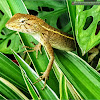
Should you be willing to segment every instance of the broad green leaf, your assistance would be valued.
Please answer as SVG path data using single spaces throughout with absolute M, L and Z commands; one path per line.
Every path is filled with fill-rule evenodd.
M 11 51 L 12 47 L 17 53 L 18 51 L 18 53 L 23 51 L 21 41 L 20 43 L 20 39 L 19 37 L 16 33 L 9 31 L 8 30 L 4 28 L 6 23 L 11 17 L 14 13 L 20 13 L 18 12 L 23 13 L 28 13 L 22 0 L 14 0 L 16 1 L 12 0 L 1 0 L 0 3 L 0 9 L 4 14 L 4 15 L 1 20 L 0 23 L 0 32 L 1 32 L 2 29 L 2 33 L 0 33 L 0 47 L 1 48 L 0 51 L 1 52 L 8 54 L 9 54 L 13 53 Z M 10 34 L 6 34 L 8 33 L 10 32 Z M 12 33 L 14 34 L 11 34 Z
M 77 13 L 76 6 L 71 4 L 76 1 L 74 0 L 66 0 L 67 5 L 70 19 L 71 26 L 72 28 L 72 32 L 74 37 L 75 43 L 77 54 L 81 57 L 86 60 L 88 59 L 85 55 L 83 58 L 81 51 L 81 49 L 80 49 L 76 39 L 75 30 L 76 30 L 75 26 L 76 22 L 75 23 L 76 15 L 76 11 Z M 78 10 L 79 10 L 79 9 L 78 8 Z
M 5 50 L 5 46 L 7 50 L 7 43 L 8 43 L 8 41 L 6 41 L 6 44 L 4 42 L 3 45 L 4 45 L 4 49 L 3 46 L 1 45 L 1 42 L 3 42 L 3 40 L 5 41 L 5 40 L 3 39 L 8 38 L 4 35 L 4 32 L 2 32 L 3 34 L 1 34 L 2 29 L 5 27 L 5 25 L 8 19 L 11 17 L 12 15 L 11 15 L 11 12 L 9 8 L 9 6 L 6 0 L 2 0 L 0 1 L 0 9 L 4 13 L 4 15 L 3 14 L 1 20 L 0 20 L 0 48 L 2 48 L 3 50 L 0 50 L 0 52 L 2 52 L 5 53 L 5 51 L 3 52 L 3 50 Z M 9 48 L 8 51 L 9 51 Z
M 1 20 L 0 23 L 0 32 L 1 32 L 3 28 L 4 28 L 6 23 L 9 18 L 7 15 L 4 15 Z
M 63 52 L 58 52 L 56 49 L 56 53 L 55 57 L 58 64 L 60 68 L 64 74 L 75 88 L 82 97 L 84 99 L 100 99 L 100 94 L 99 96 L 100 88 L 100 75 L 84 61 L 80 58 L 74 54 L 70 52 L 67 53 Z M 61 55 L 63 56 L 60 56 Z
M 52 8 L 56 10 L 56 9 L 60 9 L 64 7 L 66 7 L 66 5 L 65 0 L 60 1 L 54 0 L 47 0 L 49 1 L 43 0 L 36 0 L 38 1 L 34 0 L 23 0 L 27 8 L 31 10 L 35 10 L 38 11 L 39 9 L 39 7 L 47 7 Z
M 97 25 L 100 20 L 100 7 L 99 5 L 95 5 L 90 9 L 84 11 L 84 5 L 77 5 L 76 8 L 76 15 L 75 28 L 75 32 L 77 41 L 81 49 L 83 54 L 84 54 L 89 51 L 89 50 L 95 46 L 100 43 L 100 30 L 97 35 L 95 34 L 97 27 Z M 91 17 L 89 16 L 93 17 L 93 20 L 91 24 L 89 25 L 87 29 L 84 29 L 84 26 L 86 22 L 88 17 Z M 82 1 L 84 0 L 80 0 Z
M 20 57 L 13 51 L 13 53 L 15 57 L 19 63 L 20 65 L 25 71 L 27 75 L 32 82 L 33 84 L 35 82 L 38 77 L 39 77 L 33 69 Z M 56 95 L 52 89 L 47 85 L 46 84 L 46 88 L 43 90 L 41 90 L 41 86 L 42 88 L 44 84 L 44 82 L 42 81 L 35 84 L 35 85 L 42 99 L 58 99 L 57 95 Z
M 38 1 L 34 0 L 23 0 L 27 8 L 27 9 L 32 10 L 34 11 L 32 12 L 37 11 L 38 15 L 38 17 L 43 18 L 41 19 L 46 20 L 47 23 L 52 26 L 56 28 L 57 28 L 61 27 L 59 28 L 65 32 L 68 32 L 66 28 L 67 27 L 70 29 L 71 29 L 71 26 L 67 26 L 68 23 L 69 23 L 69 19 L 67 9 L 65 0 L 58 1 L 56 0 L 57 1 L 53 0 L 47 0 L 49 1 L 45 0 L 36 0 Z
M 38 99 L 38 97 L 32 86 L 33 83 L 31 82 L 25 72 L 22 68 L 21 65 L 20 67 L 22 74 L 23 77 L 27 87 L 29 92 L 30 92 L 31 95 L 34 100 L 37 99 Z
M 12 84 L 8 81 L 1 77 L 0 78 L 0 89 L 2 92 L 0 93 L 6 97 L 4 98 L 15 99 L 23 99 L 28 100 L 28 98 L 18 89 Z
M 39 15 L 38 16 L 43 19 L 46 20 L 47 23 L 52 26 L 56 28 L 58 28 L 57 25 L 57 21 L 59 17 L 60 16 L 67 12 L 66 6 L 65 8 L 54 11 L 47 13 L 49 12 L 43 12 L 39 13 Z M 66 19 L 66 23 L 67 25 L 67 21 Z M 66 17 L 66 16 L 65 15 L 65 17 Z M 64 20 L 63 19 L 63 21 L 64 21 Z
M 3 37 L 1 34 L 1 38 L 5 38 L 3 39 L 5 40 L 0 40 L 1 41 L 0 44 L 0 49 L 1 47 L 0 52 L 7 54 L 12 54 L 11 49 L 12 48 L 19 53 L 20 52 L 24 51 L 24 49 L 22 49 L 23 45 L 21 44 L 20 39 L 18 35 L 19 34 L 17 34 L 14 32 L 11 33 L 5 37 Z

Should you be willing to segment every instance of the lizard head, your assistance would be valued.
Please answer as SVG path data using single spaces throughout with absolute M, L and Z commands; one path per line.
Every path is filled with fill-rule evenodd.
M 34 33 L 32 32 L 36 31 L 36 28 L 38 31 L 37 26 L 37 24 L 33 24 L 37 22 L 37 17 L 33 15 L 25 14 L 18 13 L 13 16 L 12 17 L 10 20 L 9 19 L 5 26 L 9 29 L 12 30 L 25 33 Z

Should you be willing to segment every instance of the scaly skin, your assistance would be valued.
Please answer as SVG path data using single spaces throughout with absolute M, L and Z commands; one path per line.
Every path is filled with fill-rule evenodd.
M 68 35 L 69 34 L 63 35 L 66 33 L 64 33 L 59 30 L 54 28 L 46 23 L 46 22 L 39 18 L 33 15 L 26 14 L 22 14 L 18 13 L 16 14 L 6 23 L 6 27 L 9 29 L 20 32 L 26 33 L 31 35 L 46 48 L 46 50 L 48 53 L 50 57 L 50 60 L 46 70 L 43 74 L 44 75 L 40 76 L 40 80 L 39 81 L 43 79 L 45 79 L 45 83 L 43 88 L 41 89 L 44 89 L 46 82 L 47 78 L 48 79 L 50 71 L 52 67 L 54 59 L 54 55 L 53 48 L 60 49 L 58 50 L 70 51 L 75 50 L 75 46 L 74 39 Z M 33 52 L 35 50 L 37 51 L 38 49 L 41 50 L 38 48 L 34 48 Z M 36 47 L 41 47 L 40 43 L 39 46 Z

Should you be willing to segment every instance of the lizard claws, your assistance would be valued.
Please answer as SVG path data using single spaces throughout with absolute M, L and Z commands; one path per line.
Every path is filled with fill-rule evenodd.
M 45 77 L 45 82 L 43 88 L 40 88 L 43 90 L 44 89 L 46 85 L 46 80 L 49 78 L 46 79 Z
M 43 88 L 40 88 L 43 90 L 45 88 L 46 84 L 46 80 L 50 79 L 49 78 L 48 74 L 45 73 L 47 72 L 41 72 L 41 74 L 44 74 L 38 78 L 36 82 L 33 83 L 33 85 L 44 79 L 45 79 L 45 82 Z
M 37 81 L 33 83 L 33 85 L 37 83 L 42 80 L 43 80 L 42 76 L 41 76 L 35 80 L 37 80 Z
M 23 46 L 23 48 L 27 48 L 32 49 L 34 50 L 28 50 L 23 52 L 23 53 L 36 51 L 36 57 L 37 59 L 38 53 L 39 50 L 41 55 L 42 53 L 41 48 L 41 44 L 40 43 L 36 45 L 32 43 L 32 44 L 36 46 L 34 47 Z

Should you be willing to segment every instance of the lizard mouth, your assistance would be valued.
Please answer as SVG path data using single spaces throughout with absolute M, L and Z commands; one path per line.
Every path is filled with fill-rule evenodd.
M 11 29 L 13 29 L 12 26 L 10 27 L 11 26 L 7 23 L 5 24 L 6 28 L 13 30 Z
M 7 24 L 5 25 L 6 27 L 7 28 L 14 31 L 19 31 L 17 29 L 12 26 L 10 26 Z

